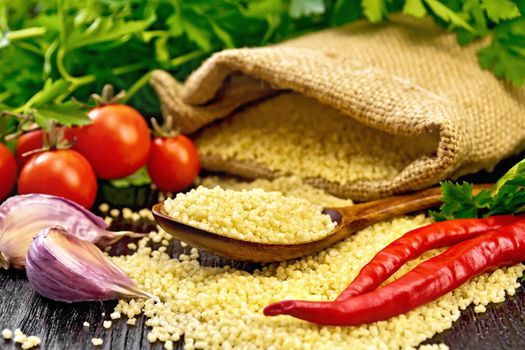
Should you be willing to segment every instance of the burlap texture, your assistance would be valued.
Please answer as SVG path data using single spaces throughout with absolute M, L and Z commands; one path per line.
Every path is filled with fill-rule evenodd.
M 291 90 L 317 100 L 368 126 L 396 135 L 409 135 L 421 137 L 438 136 L 439 140 L 436 150 L 413 161 L 394 178 L 386 180 L 360 181 L 343 185 L 316 178 L 307 178 L 307 182 L 340 196 L 363 200 L 419 189 L 435 184 L 441 180 L 484 169 L 490 169 L 501 159 L 525 148 L 525 89 L 517 88 L 495 78 L 493 74 L 480 68 L 476 56 L 477 46 L 459 47 L 454 35 L 445 32 L 430 21 L 399 16 L 384 24 L 371 24 L 365 21 L 354 22 L 343 27 L 311 34 L 270 47 L 227 50 L 214 55 L 192 74 L 184 85 L 180 85 L 165 72 L 155 71 L 151 81 L 161 100 L 163 113 L 172 115 L 183 133 L 191 133 L 218 119 L 232 114 L 241 106 L 257 108 L 257 104 L 251 102 L 266 98 L 265 103 L 272 103 L 271 95 L 284 90 Z M 279 174 L 261 166 L 256 161 L 222 160 L 218 157 L 209 156 L 202 159 L 203 168 L 224 171 L 250 178 L 263 177 L 271 178 Z

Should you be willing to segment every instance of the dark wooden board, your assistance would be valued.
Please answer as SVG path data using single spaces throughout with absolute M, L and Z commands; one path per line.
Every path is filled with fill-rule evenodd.
M 31 289 L 23 272 L 0 270 L 0 329 L 7 328 L 11 329 L 20 328 L 27 334 L 39 336 L 42 340 L 41 349 L 92 349 L 91 339 L 96 336 L 105 340 L 101 349 L 127 350 L 142 349 L 163 349 L 160 343 L 150 344 L 146 338 L 148 332 L 144 316 L 138 317 L 136 326 L 128 326 L 123 319 L 114 321 L 111 330 L 104 329 L 102 325 L 103 320 L 108 319 L 116 303 L 115 301 L 72 304 L 54 302 L 41 297 Z M 436 343 L 443 342 L 453 349 L 491 350 L 504 349 L 525 349 L 525 293 L 522 285 L 514 297 L 508 297 L 504 303 L 488 305 L 486 313 L 476 315 L 471 307 L 464 311 L 459 319 L 450 330 L 436 336 L 425 343 Z M 251 270 L 254 266 L 225 260 L 206 253 L 201 253 L 201 265 L 218 266 L 228 264 L 234 267 Z M 495 171 L 489 174 L 484 172 L 467 179 L 479 182 L 492 182 L 521 156 L 503 162 Z M 6 342 L 0 336 L 0 349 L 21 349 L 11 341 Z M 190 250 L 177 243 L 171 247 L 173 253 Z M 139 231 L 147 232 L 149 226 L 145 222 L 134 228 Z M 129 224 L 118 221 L 114 228 L 129 228 Z M 85 321 L 89 322 L 90 328 L 82 327 Z M 177 348 L 182 349 L 180 341 Z

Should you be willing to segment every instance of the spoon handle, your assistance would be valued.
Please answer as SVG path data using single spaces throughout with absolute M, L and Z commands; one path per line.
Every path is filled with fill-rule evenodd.
M 342 225 L 352 224 L 364 227 L 381 221 L 386 220 L 402 215 L 438 206 L 441 202 L 442 193 L 440 187 L 435 187 L 409 194 L 389 197 L 353 206 L 337 209 L 342 215 Z M 474 192 L 475 194 L 484 189 L 490 188 L 493 184 L 481 184 L 479 185 L 474 185 Z

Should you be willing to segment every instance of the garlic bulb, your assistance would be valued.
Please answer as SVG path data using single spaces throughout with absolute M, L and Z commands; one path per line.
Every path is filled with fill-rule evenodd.
M 103 220 L 76 203 L 60 197 L 41 194 L 16 195 L 8 199 L 0 206 L 0 266 L 6 269 L 12 267 L 19 269 L 24 269 L 27 251 L 34 236 L 43 229 L 55 226 L 60 226 L 67 230 L 70 234 L 103 247 L 119 240 L 124 236 L 141 237 L 142 235 L 130 231 L 114 232 L 106 230 L 107 225 Z
M 26 273 L 31 286 L 40 294 L 55 301 L 74 302 L 101 300 L 107 300 L 121 298 L 156 298 L 138 288 L 133 280 L 114 264 L 93 244 L 68 233 L 64 228 L 54 227 L 41 230 L 34 239 L 28 251 L 26 262 Z

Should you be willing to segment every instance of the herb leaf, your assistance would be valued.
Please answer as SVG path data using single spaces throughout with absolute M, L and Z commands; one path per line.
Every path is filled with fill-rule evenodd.
M 502 176 L 490 190 L 483 190 L 473 196 L 473 184 L 465 183 L 460 184 L 447 181 L 441 182 L 442 198 L 442 204 L 437 212 L 432 211 L 428 212 L 438 221 L 460 218 L 466 218 L 485 217 L 500 214 L 517 214 L 525 211 L 525 159 L 524 159 L 511 168 L 507 173 Z
M 35 117 L 38 123 L 39 120 L 52 120 L 61 125 L 67 126 L 80 125 L 86 125 L 91 123 L 91 119 L 87 115 L 85 110 L 80 104 L 70 101 L 69 102 L 58 104 L 47 105 L 40 107 L 34 111 Z
M 98 18 L 85 30 L 78 28 L 78 27 L 69 34 L 64 44 L 66 49 L 71 50 L 86 46 L 103 43 L 110 41 L 121 40 L 132 34 L 142 32 L 149 26 L 150 22 L 145 20 L 139 21 L 125 21 L 119 20 L 115 21 L 110 18 Z
M 382 20 L 386 16 L 387 10 L 385 0 L 362 0 L 363 12 L 367 19 L 368 19 L 372 22 L 378 22 Z
M 292 18 L 298 18 L 306 16 L 317 15 L 323 14 L 325 11 L 325 6 L 323 0 L 291 0 L 290 2 L 289 13 Z
M 509 0 L 482 0 L 481 4 L 483 9 L 486 10 L 488 16 L 493 22 L 498 23 L 502 20 L 507 20 L 515 18 L 520 16 L 520 12 L 516 4 Z

